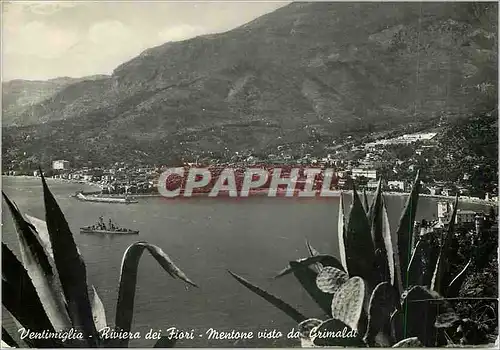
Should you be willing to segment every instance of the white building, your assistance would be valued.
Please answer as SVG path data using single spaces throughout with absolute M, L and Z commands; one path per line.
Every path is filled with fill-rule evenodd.
M 394 190 L 404 191 L 405 189 L 405 182 L 403 181 L 388 181 L 387 186 L 388 184 L 389 189 Z
M 474 222 L 476 214 L 477 213 L 471 210 L 457 210 L 456 218 L 455 223 L 470 223 Z
M 450 221 L 453 208 L 452 210 L 453 205 L 451 203 L 444 201 L 439 201 L 438 204 L 437 212 L 438 222 L 441 224 L 446 224 Z
M 66 170 L 70 169 L 70 165 L 69 161 L 63 160 L 54 160 L 52 164 L 52 169 L 57 170 Z
M 441 224 L 448 224 L 451 219 L 451 217 L 453 210 L 453 204 L 448 202 L 442 201 L 438 203 L 438 222 Z M 455 224 L 462 223 L 473 223 L 477 214 L 475 211 L 458 209 L 456 215 Z
M 354 168 L 351 172 L 352 172 L 352 178 L 357 178 L 363 176 L 366 178 L 371 179 L 377 179 L 377 170 L 367 169 Z

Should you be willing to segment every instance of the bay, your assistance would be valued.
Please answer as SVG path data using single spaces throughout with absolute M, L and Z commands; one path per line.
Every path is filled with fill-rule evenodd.
M 129 245 L 139 240 L 155 244 L 162 248 L 190 278 L 199 285 L 199 289 L 188 287 L 179 281 L 172 279 L 146 252 L 140 263 L 133 329 L 144 334 L 150 329 L 166 331 L 170 326 L 189 331 L 194 330 L 195 340 L 180 341 L 176 346 L 187 347 L 216 347 L 245 346 L 249 347 L 298 346 L 297 341 L 286 339 L 286 334 L 297 325 L 285 315 L 246 289 L 228 275 L 228 268 L 280 297 L 310 317 L 321 317 L 321 311 L 292 276 L 272 281 L 273 276 L 291 260 L 307 256 L 306 237 L 319 252 L 338 255 L 337 238 L 338 198 L 269 198 L 260 196 L 242 199 L 198 197 L 172 200 L 158 197 L 139 199 L 139 203 L 130 205 L 82 202 L 69 197 L 77 190 L 89 190 L 83 184 L 57 182 L 49 179 L 48 182 L 74 233 L 75 239 L 86 263 L 89 281 L 94 284 L 105 306 L 108 322 L 113 324 L 121 260 L 123 254 Z M 3 189 L 24 213 L 44 219 L 44 212 L 41 183 L 40 179 L 28 178 L 2 177 Z M 140 236 L 100 236 L 79 234 L 79 227 L 93 224 L 100 215 L 112 219 L 122 227 L 140 230 Z M 227 331 L 260 331 L 277 329 L 285 335 L 280 339 L 257 339 L 241 341 L 227 340 L 208 340 L 204 333 L 210 328 Z M 2 238 L 14 251 L 18 250 L 13 224 L 4 202 L 2 208 Z M 401 196 L 387 196 L 387 203 L 391 228 L 395 229 L 406 198 Z M 417 219 L 433 219 L 436 214 L 436 201 L 430 198 L 420 198 Z M 154 344 L 154 340 L 140 339 L 131 341 L 131 347 L 149 347 Z M 461 204 L 460 208 L 473 209 L 481 208 L 476 204 Z

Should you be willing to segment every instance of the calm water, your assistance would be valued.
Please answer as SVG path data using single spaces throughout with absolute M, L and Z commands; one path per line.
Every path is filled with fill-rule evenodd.
M 154 198 L 140 199 L 139 204 L 127 205 L 81 202 L 69 197 L 73 192 L 86 188 L 78 184 L 48 182 L 75 234 L 75 239 L 85 260 L 89 279 L 95 286 L 105 306 L 109 323 L 113 324 L 120 266 L 122 255 L 128 246 L 138 240 L 144 240 L 157 245 L 167 252 L 182 270 L 199 285 L 199 290 L 172 279 L 146 252 L 141 260 L 137 288 L 133 330 L 145 333 L 151 328 L 164 330 L 172 326 L 187 330 L 194 329 L 196 335 L 204 332 L 208 329 L 254 331 L 268 329 L 279 329 L 286 335 L 295 324 L 287 316 L 247 290 L 228 275 L 226 269 L 230 269 L 282 298 L 309 316 L 318 317 L 322 313 L 291 275 L 273 282 L 270 278 L 291 260 L 307 256 L 305 238 L 309 239 L 314 247 L 323 253 L 337 254 L 336 232 L 338 211 L 338 198 L 318 199 L 278 198 L 257 197 L 242 199 L 193 198 L 177 200 Z M 44 219 L 44 212 L 40 180 L 3 177 L 3 189 L 23 211 L 33 216 Z M 100 215 L 111 218 L 121 226 L 140 230 L 140 236 L 106 237 L 79 234 L 79 227 L 93 224 Z M 179 342 L 177 346 L 295 346 L 295 342 L 284 337 L 280 340 L 252 340 L 244 343 L 195 337 L 197 339 Z M 3 240 L 13 249 L 18 250 L 11 217 L 2 203 Z M 405 199 L 401 197 L 388 197 L 388 208 L 392 227 L 396 226 Z M 420 198 L 418 218 L 432 219 L 437 207 L 430 198 Z M 142 339 L 133 341 L 132 346 L 150 347 L 155 341 Z

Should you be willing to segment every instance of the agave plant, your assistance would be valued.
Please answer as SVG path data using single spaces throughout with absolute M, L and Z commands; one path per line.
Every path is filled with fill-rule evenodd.
M 303 346 L 389 346 L 398 347 L 442 345 L 446 343 L 442 329 L 454 325 L 457 317 L 442 295 L 453 294 L 461 287 L 468 265 L 454 278 L 450 278 L 448 262 L 449 248 L 457 206 L 457 198 L 449 226 L 442 236 L 439 251 L 433 251 L 419 239 L 414 231 L 414 225 L 419 193 L 420 180 L 418 173 L 399 221 L 399 228 L 393 232 L 390 228 L 387 211 L 380 181 L 370 206 L 365 192 L 363 204 L 353 186 L 353 197 L 349 215 L 345 218 L 342 194 L 340 200 L 338 229 L 339 259 L 331 255 L 320 254 L 306 241 L 310 256 L 291 263 L 275 277 L 281 277 L 293 273 L 303 287 L 325 313 L 327 320 L 321 320 L 307 317 L 290 305 L 232 272 L 229 273 L 243 285 L 289 315 L 298 324 Z M 357 336 L 339 337 L 338 332 L 345 329 Z
M 18 337 L 2 327 L 2 345 L 13 347 L 128 347 L 129 338 L 110 339 L 102 336 L 101 330 L 108 327 L 104 308 L 95 288 L 88 283 L 85 264 L 79 252 L 72 233 L 60 208 L 42 176 L 43 192 L 46 216 L 44 221 L 31 217 L 24 217 L 14 203 L 3 193 L 4 198 L 11 212 L 19 241 L 21 262 L 8 246 L 2 242 L 2 304 L 19 328 L 46 335 L 45 337 L 24 337 L 22 344 Z M 148 251 L 168 274 L 190 285 L 197 287 L 173 262 L 162 249 L 146 242 L 137 242 L 128 247 L 124 254 L 122 261 L 114 326 L 108 326 L 114 331 L 119 331 L 123 334 L 131 331 L 139 261 L 144 251 Z M 175 341 L 164 337 L 157 341 L 156 347 L 172 347 Z M 66 335 L 67 339 L 47 335 L 49 334 Z

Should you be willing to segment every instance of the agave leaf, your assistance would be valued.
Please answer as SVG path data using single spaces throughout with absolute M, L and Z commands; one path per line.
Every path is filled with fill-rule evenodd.
M 122 261 L 117 304 L 116 309 L 115 324 L 118 329 L 128 333 L 131 329 L 133 316 L 134 302 L 137 281 L 138 267 L 142 255 L 145 249 L 153 256 L 164 270 L 174 278 L 178 278 L 186 283 L 196 287 L 196 284 L 189 279 L 173 262 L 167 254 L 166 254 L 158 247 L 149 243 L 140 241 L 129 246 L 125 252 Z M 119 347 L 127 347 L 129 339 L 119 339 L 118 342 Z
M 304 267 L 314 264 L 319 263 L 326 266 L 332 266 L 337 268 L 343 270 L 343 266 L 335 257 L 328 255 L 316 255 L 316 256 L 300 259 L 294 262 Z M 293 272 L 293 268 L 290 264 L 289 266 L 285 268 L 277 274 L 274 278 L 279 278 Z M 293 265 L 297 267 L 299 265 Z
M 424 346 L 417 337 L 414 337 L 410 338 L 404 339 L 400 341 L 392 346 L 393 348 L 397 348 L 401 347 L 406 348 L 413 348 L 411 347 L 419 348 Z
M 426 245 L 424 241 L 418 241 L 414 249 L 408 268 L 407 278 L 407 282 L 408 286 L 419 285 L 426 285 L 423 280 L 424 274 L 423 275 L 424 266 L 424 262 L 426 250 Z
M 454 224 L 457 212 L 458 204 L 458 194 L 455 199 L 455 203 L 451 217 L 447 232 L 445 233 L 434 272 L 431 283 L 431 289 L 439 293 L 443 293 L 446 283 L 447 285 L 446 277 L 449 271 L 449 256 L 450 240 L 454 233 Z
M 446 296 L 449 298 L 453 298 L 458 297 L 459 293 L 460 290 L 464 281 L 467 276 L 467 271 L 471 265 L 472 263 L 472 259 L 470 259 L 468 263 L 465 266 L 457 275 L 451 282 L 446 290 Z
M 345 272 L 349 273 L 347 264 L 347 260 L 346 253 L 347 255 L 346 242 L 346 222 L 344 212 L 343 194 L 341 191 L 340 196 L 339 203 L 338 226 L 338 234 L 337 232 L 339 246 L 339 250 L 340 260 L 342 265 Z
M 295 276 L 305 290 L 325 313 L 326 315 L 331 316 L 331 308 L 332 296 L 324 293 L 317 287 L 316 283 L 317 273 L 309 268 L 310 267 L 305 267 L 298 263 L 292 261 L 289 265 L 293 267 L 293 272 Z
M 347 274 L 341 270 L 331 266 L 327 266 L 318 274 L 316 280 L 316 284 L 319 289 L 320 290 L 325 293 L 331 294 L 335 294 L 340 288 L 349 278 Z
M 359 325 L 362 313 L 365 296 L 365 289 L 366 291 L 365 283 L 362 278 L 356 276 L 351 278 L 341 286 L 339 290 L 334 294 L 332 302 L 332 317 L 337 319 L 343 322 L 351 328 L 355 330 L 358 330 Z
M 370 207 L 369 202 L 367 196 L 366 189 L 363 189 L 363 206 L 365 210 L 366 213 L 368 214 Z M 379 181 L 379 185 L 380 187 L 380 183 Z
M 411 257 L 411 246 L 413 239 L 413 228 L 418 202 L 420 187 L 420 171 L 417 171 L 416 177 L 399 222 L 399 226 L 393 238 L 393 247 L 394 251 L 395 265 L 397 284 L 401 294 L 403 291 L 405 286 L 407 286 L 407 273 L 408 267 Z
M 7 195 L 2 191 L 3 196 L 8 206 L 15 224 L 17 234 L 19 239 L 25 243 L 20 246 L 28 251 L 22 255 L 30 254 L 25 258 L 23 255 L 23 260 L 30 258 L 38 265 L 43 273 L 49 276 L 53 276 L 53 272 L 44 248 L 38 239 L 36 232 L 24 219 L 13 202 L 11 202 Z
M 399 299 L 399 295 L 394 286 L 387 282 L 382 282 L 376 286 L 371 295 L 368 310 L 368 326 L 364 338 L 365 343 L 371 346 L 375 345 L 375 338 L 377 334 L 385 329 L 389 326 L 390 316 L 398 306 Z
M 85 341 L 89 347 L 97 347 L 99 338 L 93 320 L 92 311 L 88 292 L 87 277 L 85 264 L 79 252 L 68 224 L 61 210 L 42 175 L 42 181 L 46 214 L 46 222 L 54 255 L 54 260 L 67 304 L 68 312 L 74 328 L 83 332 Z
M 22 339 L 19 332 L 19 329 L 25 328 L 4 306 L 2 309 L 2 327 L 4 327 L 7 332 L 14 340 L 19 346 L 21 348 L 35 347 L 35 346 L 28 338 Z
M 41 332 L 45 330 L 51 332 L 55 331 L 45 311 L 38 295 L 31 281 L 27 272 L 11 250 L 2 241 L 2 304 L 23 327 L 32 331 L 36 331 Z M 49 339 L 33 339 L 29 342 L 37 347 L 59 347 L 62 345 L 57 340 Z
M 323 322 L 318 326 L 317 326 L 310 331 L 310 335 L 314 345 L 319 346 L 342 346 L 346 347 L 348 346 L 359 347 L 362 343 L 361 339 L 357 336 L 357 331 L 353 329 L 341 320 L 332 318 Z
M 92 312 L 95 326 L 98 331 L 103 329 L 103 328 L 107 327 L 107 323 L 105 311 L 104 306 L 94 286 L 92 286 Z
M 38 235 L 33 226 L 28 223 L 7 196 L 3 193 L 6 202 L 11 212 L 15 225 L 20 247 L 21 257 L 24 265 L 47 314 L 56 331 L 61 331 L 71 328 L 72 325 L 66 310 L 64 298 L 61 292 L 58 278 L 54 274 L 52 267 L 53 263 L 52 258 L 49 258 L 45 249 L 38 239 Z
M 170 339 L 168 336 L 162 336 L 155 344 L 153 347 L 156 348 L 171 348 L 175 347 L 176 341 L 175 337 Z
M 371 230 L 370 230 L 375 250 L 375 258 L 376 270 L 379 276 L 378 282 L 387 281 L 394 285 L 394 273 L 395 275 L 393 246 L 389 221 L 384 198 L 382 194 L 382 181 L 380 178 L 374 198 L 368 212 L 368 218 Z
M 247 288 L 267 301 L 277 308 L 281 310 L 295 321 L 299 323 L 307 319 L 304 315 L 299 312 L 294 308 L 285 302 L 264 290 L 254 285 L 245 279 L 230 271 L 228 271 L 232 277 L 236 279 L 240 283 Z
M 306 245 L 311 257 L 319 255 L 321 255 L 314 247 L 313 248 L 307 239 L 306 240 Z M 314 265 L 318 273 L 319 272 L 320 272 L 323 267 L 324 266 L 320 263 L 319 263 L 314 264 Z
M 347 266 L 347 271 L 350 276 L 359 276 L 370 282 L 373 280 L 374 271 L 373 271 L 375 260 L 375 252 L 373 243 L 370 232 L 370 226 L 361 202 L 353 184 L 353 200 L 347 224 L 345 238 L 345 250 Z
M 39 239 L 40 237 L 40 242 L 43 246 L 45 250 L 52 259 L 53 259 L 53 253 L 52 246 L 50 240 L 50 236 L 49 236 L 47 227 L 46 222 L 42 220 L 32 216 L 25 214 L 25 216 L 28 220 L 31 225 L 35 230 L 38 234 Z
M 4 344 L 8 346 L 6 347 L 16 347 L 18 348 L 19 346 L 9 333 L 7 331 L 3 326 L 2 328 L 2 347 L 5 347 Z

